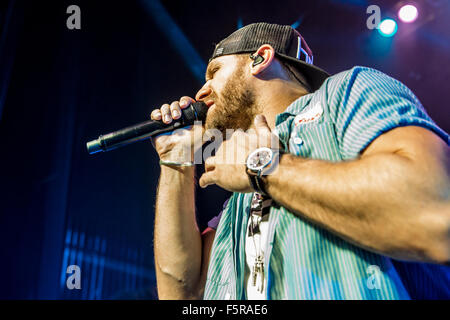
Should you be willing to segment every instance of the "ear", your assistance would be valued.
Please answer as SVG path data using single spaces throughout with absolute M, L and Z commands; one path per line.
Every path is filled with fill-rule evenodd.
M 250 66 L 250 70 L 251 74 L 255 76 L 259 74 L 268 68 L 272 63 L 275 57 L 275 51 L 272 46 L 268 44 L 263 44 L 265 45 L 260 46 L 257 51 L 253 53 L 255 57 L 256 56 L 258 55 L 264 58 L 264 60 L 260 63 L 256 65 L 253 65 L 253 60 Z

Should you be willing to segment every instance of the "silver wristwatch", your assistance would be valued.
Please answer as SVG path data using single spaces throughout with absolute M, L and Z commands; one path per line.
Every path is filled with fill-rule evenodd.
M 250 183 L 253 189 L 257 192 L 267 196 L 268 195 L 265 186 L 264 176 L 271 172 L 274 167 L 275 161 L 278 161 L 279 152 L 269 148 L 265 147 L 261 147 L 251 152 L 247 158 L 246 163 L 247 170 L 246 171 L 249 177 Z

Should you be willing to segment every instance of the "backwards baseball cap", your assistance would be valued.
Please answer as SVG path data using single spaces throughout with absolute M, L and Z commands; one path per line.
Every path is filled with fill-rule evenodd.
M 288 60 L 305 77 L 313 91 L 318 90 L 326 78 L 330 76 L 327 72 L 313 65 L 313 54 L 306 42 L 299 32 L 290 26 L 265 23 L 255 23 L 246 26 L 236 31 L 217 44 L 213 53 L 209 61 L 215 58 L 226 55 L 245 53 L 254 53 L 262 44 L 269 44 L 274 48 L 276 57 L 280 58 L 280 60 Z

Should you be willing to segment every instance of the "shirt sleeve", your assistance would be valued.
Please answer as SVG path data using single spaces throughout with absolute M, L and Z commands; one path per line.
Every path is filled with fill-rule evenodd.
M 344 160 L 354 159 L 376 138 L 383 133 L 396 127 L 412 125 L 420 126 L 428 129 L 439 135 L 449 146 L 450 142 L 449 135 L 435 124 L 412 91 L 399 81 L 379 71 L 364 67 L 354 67 L 353 69 L 338 74 L 330 79 L 327 84 L 329 109 L 331 119 L 334 123 L 338 143 L 341 155 Z

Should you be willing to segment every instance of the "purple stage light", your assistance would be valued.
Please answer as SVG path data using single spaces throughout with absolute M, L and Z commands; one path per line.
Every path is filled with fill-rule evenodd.
M 403 22 L 408 23 L 414 22 L 417 18 L 418 16 L 418 11 L 416 7 L 412 5 L 404 5 L 399 9 L 398 14 L 399 19 Z

